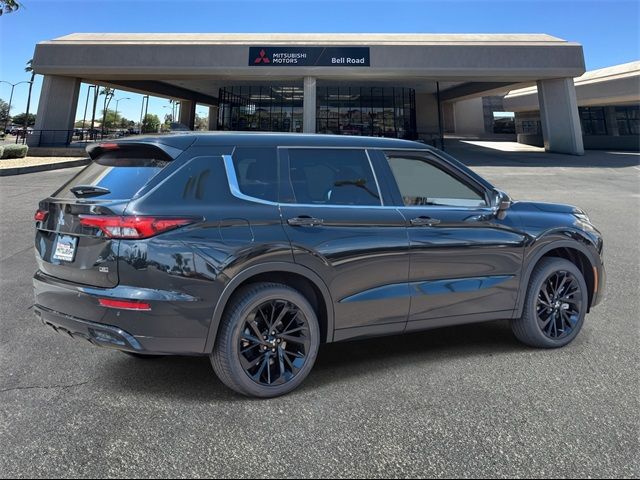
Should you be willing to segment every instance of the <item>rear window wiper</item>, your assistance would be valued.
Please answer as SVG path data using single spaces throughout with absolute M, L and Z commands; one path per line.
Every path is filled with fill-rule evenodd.
M 69 189 L 76 197 L 91 196 L 96 196 L 103 195 L 111 193 L 109 189 L 104 187 L 93 185 L 78 185 Z

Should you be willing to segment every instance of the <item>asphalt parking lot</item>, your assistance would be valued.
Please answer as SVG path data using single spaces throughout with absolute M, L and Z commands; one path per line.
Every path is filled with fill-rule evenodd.
M 29 307 L 32 303 L 31 276 L 35 270 L 32 217 L 39 199 L 48 195 L 77 169 L 0 178 L 0 272 L 2 300 L 0 330 L 0 477 L 186 477 L 190 476 L 311 477 L 636 477 L 640 474 L 639 421 L 640 221 L 640 169 L 637 156 L 589 152 L 588 157 L 538 156 L 529 162 L 476 147 L 456 152 L 474 159 L 475 169 L 516 198 L 571 203 L 583 207 L 604 233 L 608 281 L 606 301 L 588 316 L 584 330 L 573 344 L 563 350 L 537 351 L 516 343 L 505 321 L 451 328 L 406 336 L 323 346 L 313 372 L 301 389 L 284 398 L 262 401 L 237 397 L 216 380 L 207 358 L 169 358 L 141 361 L 110 350 L 93 348 L 53 333 L 38 323 Z

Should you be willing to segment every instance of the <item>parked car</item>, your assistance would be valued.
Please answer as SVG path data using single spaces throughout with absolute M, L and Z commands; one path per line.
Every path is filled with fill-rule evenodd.
M 35 215 L 37 271 L 34 278 L 35 312 L 45 324 L 64 334 L 145 359 L 152 355 L 209 355 L 215 372 L 226 385 L 243 395 L 273 397 L 290 392 L 301 384 L 314 365 L 320 344 L 392 334 L 408 334 L 432 328 L 501 319 L 509 320 L 516 337 L 526 345 L 543 348 L 563 347 L 575 339 L 583 325 L 586 313 L 602 300 L 605 283 L 602 237 L 583 210 L 569 205 L 516 201 L 445 153 L 421 143 L 395 139 L 293 134 L 189 133 L 94 144 L 87 148 L 93 162 L 40 204 Z

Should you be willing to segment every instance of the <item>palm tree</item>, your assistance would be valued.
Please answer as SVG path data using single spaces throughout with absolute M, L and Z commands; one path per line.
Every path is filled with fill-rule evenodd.
M 33 85 L 35 77 L 35 73 L 33 69 L 33 59 L 31 59 L 26 63 L 25 72 L 31 73 L 31 77 L 29 85 L 28 97 L 26 109 L 25 122 L 24 129 L 26 133 L 28 126 L 29 112 Z M 25 137 L 26 139 L 26 134 Z
M 111 100 L 115 94 L 115 89 L 107 87 L 105 87 L 100 91 L 100 95 L 105 95 L 104 103 L 103 118 L 101 127 L 102 133 L 104 136 L 104 131 L 106 120 L 106 116 L 108 109 L 109 104 Z
M 0 16 L 4 13 L 11 13 L 15 11 L 20 7 L 20 3 L 19 3 L 15 0 L 0 0 Z

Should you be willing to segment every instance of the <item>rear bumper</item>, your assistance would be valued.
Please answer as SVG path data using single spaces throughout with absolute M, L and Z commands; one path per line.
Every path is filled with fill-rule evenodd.
M 210 309 L 196 298 L 174 292 L 119 286 L 111 289 L 89 288 L 50 277 L 38 271 L 33 279 L 35 299 L 34 311 L 41 321 L 58 332 L 73 338 L 87 341 L 94 345 L 127 351 L 148 354 L 189 355 L 202 355 L 204 351 L 210 316 Z M 98 302 L 99 298 L 140 299 L 151 304 L 152 311 L 133 311 L 102 307 Z
M 133 336 L 127 332 L 117 327 L 91 322 L 84 320 L 58 312 L 53 311 L 41 306 L 37 305 L 33 307 L 36 315 L 42 322 L 46 326 L 51 327 L 54 331 L 78 340 L 84 340 L 96 346 L 108 347 L 126 351 L 137 352 L 141 353 L 145 351 L 139 341 Z

